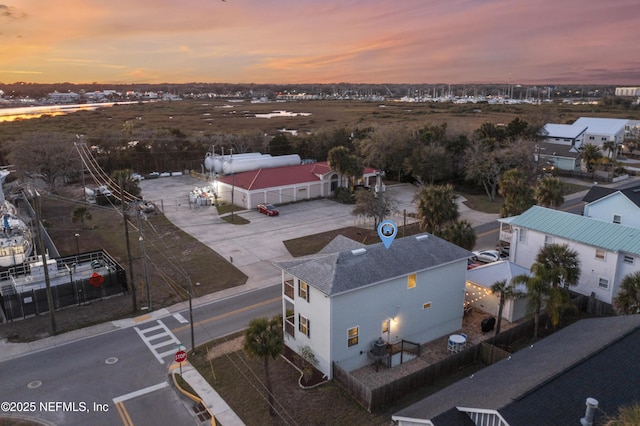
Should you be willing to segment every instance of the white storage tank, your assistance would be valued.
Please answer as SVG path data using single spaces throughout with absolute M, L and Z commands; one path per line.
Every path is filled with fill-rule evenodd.
M 258 158 L 253 158 L 237 159 L 235 154 L 233 158 L 228 160 L 223 163 L 223 174 L 241 173 L 242 172 L 266 168 L 299 165 L 301 162 L 300 156 L 296 154 L 287 155 L 272 157 L 263 156 Z
M 231 158 L 231 155 L 212 155 L 211 153 L 207 153 L 205 160 L 205 168 L 210 171 L 214 171 L 217 173 L 222 173 L 223 162 Z M 241 154 L 234 154 L 232 158 L 255 158 L 260 157 L 265 155 L 270 157 L 270 154 L 252 153 L 243 153 Z

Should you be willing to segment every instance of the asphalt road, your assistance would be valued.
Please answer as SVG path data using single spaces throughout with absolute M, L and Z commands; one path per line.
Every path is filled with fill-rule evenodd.
M 191 403 L 174 388 L 168 370 L 174 354 L 182 344 L 190 351 L 190 325 L 183 322 L 189 318 L 189 309 L 172 311 L 161 318 L 5 361 L 0 364 L 0 401 L 9 402 L 10 406 L 3 405 L 2 414 L 19 414 L 25 417 L 38 418 L 57 425 L 137 425 L 150 426 L 170 424 L 181 425 L 200 424 L 193 411 Z M 255 317 L 272 316 L 281 311 L 280 285 L 277 285 L 200 305 L 193 309 L 195 346 L 242 329 Z

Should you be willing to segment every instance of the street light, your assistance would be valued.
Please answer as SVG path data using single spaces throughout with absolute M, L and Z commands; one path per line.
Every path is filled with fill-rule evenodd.
M 79 233 L 75 233 L 76 249 L 76 258 L 79 256 Z M 77 263 L 78 259 L 76 259 L 76 260 Z

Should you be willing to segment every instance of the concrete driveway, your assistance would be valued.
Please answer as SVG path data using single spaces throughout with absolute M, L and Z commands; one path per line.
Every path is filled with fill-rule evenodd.
M 175 176 L 141 181 L 140 185 L 144 199 L 151 201 L 164 208 L 164 213 L 170 221 L 227 259 L 248 276 L 247 286 L 257 288 L 281 282 L 281 271 L 273 266 L 271 262 L 292 259 L 282 241 L 350 226 L 372 226 L 372 223 L 354 217 L 350 213 L 353 206 L 340 204 L 326 199 L 306 201 L 279 206 L 280 216 L 270 217 L 253 210 L 236 213 L 251 222 L 245 225 L 232 225 L 219 218 L 215 207 L 203 207 L 189 206 L 188 193 L 196 187 L 203 187 L 205 183 L 190 176 Z M 398 211 L 406 209 L 408 213 L 415 212 L 415 206 L 412 201 L 416 188 L 409 184 L 399 184 L 387 187 L 388 193 L 398 200 Z M 398 224 L 402 223 L 402 213 L 392 217 Z

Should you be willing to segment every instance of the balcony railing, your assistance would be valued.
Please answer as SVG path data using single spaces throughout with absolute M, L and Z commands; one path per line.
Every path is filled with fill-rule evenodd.
M 285 296 L 286 296 L 293 300 L 294 298 L 294 284 L 293 279 L 289 279 L 284 282 L 284 292 Z
M 295 337 L 295 331 L 294 317 L 295 316 L 287 317 L 287 318 L 285 322 L 285 332 L 290 335 L 290 336 Z

